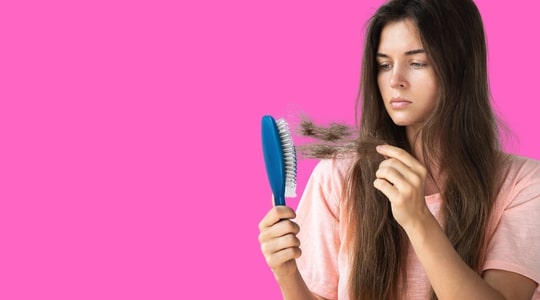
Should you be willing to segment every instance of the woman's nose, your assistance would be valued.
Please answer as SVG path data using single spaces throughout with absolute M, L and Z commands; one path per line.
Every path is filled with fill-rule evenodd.
M 394 67 L 392 71 L 391 77 L 390 80 L 390 86 L 393 88 L 403 88 L 407 87 L 407 81 L 404 75 L 402 70 L 398 67 Z

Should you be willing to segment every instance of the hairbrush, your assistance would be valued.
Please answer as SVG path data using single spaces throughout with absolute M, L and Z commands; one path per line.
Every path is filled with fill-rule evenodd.
M 274 197 L 274 205 L 285 206 L 285 197 L 296 197 L 296 180 L 297 164 L 296 153 L 289 127 L 284 119 L 275 120 L 272 116 L 266 115 L 262 117 L 261 127 L 263 152 L 266 170 L 271 189 Z

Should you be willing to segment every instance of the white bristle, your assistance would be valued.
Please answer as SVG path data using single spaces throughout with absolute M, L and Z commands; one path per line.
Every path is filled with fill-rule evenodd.
M 280 119 L 275 121 L 278 128 L 284 155 L 285 169 L 286 176 L 285 193 L 285 197 L 296 197 L 296 185 L 297 163 L 296 153 L 291 133 L 289 127 L 287 123 L 284 119 Z

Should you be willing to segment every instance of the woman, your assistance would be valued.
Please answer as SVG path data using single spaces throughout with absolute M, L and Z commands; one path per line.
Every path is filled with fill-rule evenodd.
M 481 17 L 472 0 L 439 1 L 429 0 L 393 0 L 380 7 L 369 23 L 363 57 L 360 99 L 362 103 L 360 130 L 352 148 L 344 131 L 337 130 L 342 136 L 324 149 L 329 159 L 323 159 L 313 171 L 296 213 L 288 207 L 273 207 L 259 224 L 261 249 L 280 286 L 284 299 L 540 299 L 540 217 L 540 163 L 534 160 L 503 153 L 500 148 L 496 121 L 490 105 L 487 74 L 485 37 Z M 306 122 L 304 128 L 308 133 L 319 132 Z

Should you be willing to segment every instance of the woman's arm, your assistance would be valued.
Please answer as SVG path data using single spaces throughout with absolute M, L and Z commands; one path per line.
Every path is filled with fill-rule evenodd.
M 515 300 L 531 298 L 537 285 L 533 280 L 515 273 L 499 270 L 489 270 L 485 272 L 483 278 L 471 269 L 461 258 L 452 246 L 442 228 L 426 206 L 424 195 L 424 189 L 426 174 L 426 168 L 407 152 L 396 147 L 386 145 L 377 147 L 377 151 L 388 158 L 379 166 L 373 186 L 386 195 L 391 203 L 393 216 L 406 232 L 414 250 L 427 275 L 432 286 L 439 299 L 510 299 Z
M 327 299 L 311 293 L 307 287 L 300 273 L 297 268 L 293 273 L 286 276 L 275 276 L 278 283 L 280 287 L 282 294 L 284 300 L 291 299 L 298 300 L 302 299 L 311 300 L 325 300 Z M 296 265 L 294 260 L 290 262 Z
M 301 255 L 300 242 L 296 236 L 299 231 L 299 226 L 291 220 L 297 216 L 291 208 L 283 206 L 279 206 L 271 209 L 259 224 L 259 240 L 262 252 L 265 257 L 267 263 L 272 270 L 281 290 L 282 294 L 284 300 L 323 300 L 325 299 L 311 293 L 304 281 L 297 267 L 295 259 Z
M 483 278 L 473 271 L 461 258 L 454 249 L 436 219 L 430 213 L 425 219 L 410 227 L 405 229 L 411 241 L 413 248 L 426 272 L 432 286 L 439 299 L 510 299 L 514 300 L 525 299 L 530 300 L 537 286 L 536 282 L 524 276 L 511 272 L 500 270 L 488 270 L 484 273 Z

